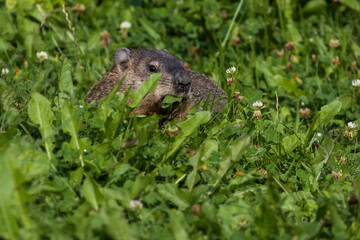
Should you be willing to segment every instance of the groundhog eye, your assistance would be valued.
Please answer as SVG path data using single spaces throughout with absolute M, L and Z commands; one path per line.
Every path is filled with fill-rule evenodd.
M 157 70 L 155 66 L 154 65 L 150 65 L 149 67 L 149 71 L 152 72 L 157 72 Z

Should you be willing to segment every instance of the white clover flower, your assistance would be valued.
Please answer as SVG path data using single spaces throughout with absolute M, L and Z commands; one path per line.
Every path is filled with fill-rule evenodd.
M 79 104 L 79 108 L 84 108 L 84 106 L 80 105 Z
M 353 80 L 352 82 L 352 86 L 356 87 L 360 87 L 360 79 L 356 79 L 358 80 Z
M 263 107 L 263 103 L 261 101 L 257 101 L 253 103 L 253 107 L 258 108 L 259 108 Z
M 136 200 L 131 200 L 129 204 L 130 207 L 133 211 L 137 209 L 142 209 L 143 207 L 142 203 L 140 201 Z
M 229 68 L 226 70 L 226 73 L 231 74 L 233 74 L 236 70 L 235 66 L 233 66 Z
M 301 106 L 305 106 L 305 104 L 302 100 L 301 102 Z
M 46 52 L 42 51 L 40 52 L 38 52 L 36 53 L 37 57 L 40 61 L 41 62 L 49 58 L 48 57 L 48 56 Z
M 7 75 L 9 73 L 9 69 L 7 68 L 3 68 L 1 72 L 1 75 Z
M 347 124 L 348 128 L 353 129 L 357 127 L 357 125 L 355 123 L 351 122 L 350 122 Z
M 317 131 L 317 136 L 320 137 L 322 136 L 322 133 L 318 132 Z
M 131 23 L 127 21 L 123 21 L 120 25 L 120 29 L 129 29 L 131 27 Z
M 83 150 L 86 154 L 88 150 L 86 149 Z

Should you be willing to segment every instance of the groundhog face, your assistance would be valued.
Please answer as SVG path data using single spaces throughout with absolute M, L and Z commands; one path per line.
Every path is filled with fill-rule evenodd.
M 189 90 L 191 82 L 191 75 L 185 70 L 181 61 L 174 57 L 166 50 L 138 49 L 133 49 L 121 48 L 116 51 L 115 56 L 115 62 L 118 72 L 123 77 L 126 73 L 126 78 L 121 89 L 132 87 L 132 91 L 135 91 L 143 82 L 149 78 L 151 74 L 161 72 L 162 76 L 155 91 L 151 93 L 144 99 L 142 104 L 137 111 L 138 114 L 144 114 L 148 115 L 155 112 L 160 113 L 162 101 L 166 95 L 170 95 L 178 97 L 182 97 L 185 102 L 188 98 Z
M 161 72 L 163 77 L 159 80 L 157 88 L 152 92 L 148 94 L 136 110 L 136 114 L 150 115 L 154 113 L 163 114 L 176 118 L 184 116 L 182 111 L 187 111 L 190 107 L 189 90 L 191 82 L 191 77 L 188 71 L 185 70 L 181 62 L 170 54 L 167 50 L 133 49 L 121 48 L 116 51 L 115 56 L 115 65 L 106 73 L 104 77 L 91 88 L 86 97 L 86 102 L 91 102 L 94 100 L 99 100 L 107 96 L 111 90 L 115 87 L 124 76 L 126 76 L 118 91 L 124 93 L 129 87 L 132 91 L 136 91 L 141 84 L 150 77 L 151 74 Z M 183 101 L 172 105 L 170 109 L 162 110 L 162 100 L 168 95 L 182 97 Z
M 127 75 L 125 82 L 129 86 L 131 85 L 133 90 L 136 90 L 145 80 L 149 78 L 151 74 L 161 72 L 163 77 L 158 81 L 158 86 L 154 93 L 158 100 L 162 100 L 167 95 L 172 95 L 178 97 L 187 97 L 191 82 L 191 77 L 188 72 L 184 69 L 183 64 L 166 50 L 138 49 L 133 49 L 121 48 L 116 51 L 115 56 L 115 63 L 121 75 Z

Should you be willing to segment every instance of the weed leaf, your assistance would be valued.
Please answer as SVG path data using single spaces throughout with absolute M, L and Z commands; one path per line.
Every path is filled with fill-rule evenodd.
M 65 92 L 66 92 L 72 96 L 74 95 L 74 88 L 71 75 L 71 65 L 66 57 L 62 56 L 61 59 L 61 70 L 59 83 L 59 87 L 60 91 Z
M 179 210 L 183 210 L 187 208 L 189 205 L 188 192 L 178 190 L 176 185 L 172 184 L 161 184 L 157 186 L 157 190 L 158 192 L 161 196 L 175 204 L 179 209 Z
M 52 143 L 51 136 L 53 132 L 53 127 L 51 122 L 54 118 L 54 115 L 51 109 L 50 102 L 43 96 L 40 93 L 34 92 L 31 97 L 31 99 L 29 103 L 28 112 L 30 118 L 35 124 L 39 125 L 39 129 L 41 133 L 44 143 L 48 158 L 50 159 L 52 155 L 53 144 Z
M 170 149 L 167 153 L 165 158 L 167 159 L 169 157 L 176 152 L 186 138 L 192 134 L 198 129 L 200 125 L 206 123 L 210 121 L 211 115 L 209 111 L 202 111 L 204 112 L 200 112 L 194 113 L 196 114 L 192 116 L 188 116 L 187 120 L 178 124 L 178 125 L 181 129 L 181 133 L 177 136 L 176 135 L 175 140 L 172 145 Z
M 94 210 L 98 210 L 98 207 L 99 209 L 98 203 L 95 192 L 96 191 L 95 188 L 94 184 L 90 177 L 87 177 L 84 182 L 83 187 L 83 193 L 86 200 L 92 207 Z
M 138 107 L 145 96 L 151 92 L 155 90 L 158 84 L 159 79 L 162 77 L 162 73 L 155 73 L 151 75 L 150 78 L 144 81 L 135 92 L 130 93 L 129 97 L 133 100 L 129 106 L 133 108 L 134 108 Z
M 83 153 L 80 145 L 78 133 L 81 125 L 81 121 L 79 117 L 78 117 L 76 113 L 76 109 L 71 105 L 70 101 L 66 101 L 61 109 L 61 113 L 62 127 L 64 131 L 69 133 L 71 137 L 71 145 L 73 149 L 77 149 L 79 152 L 80 156 L 80 160 L 81 166 L 84 166 L 83 157 Z

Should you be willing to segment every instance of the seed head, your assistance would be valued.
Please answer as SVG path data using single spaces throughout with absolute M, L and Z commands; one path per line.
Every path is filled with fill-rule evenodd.
M 311 58 L 313 62 L 316 62 L 317 60 L 317 56 L 314 54 L 312 54 Z
M 354 132 L 352 131 L 347 131 L 349 130 L 345 131 L 344 130 L 343 135 L 348 138 L 353 138 L 354 136 Z
M 262 114 L 260 110 L 255 110 L 253 116 L 257 118 L 258 120 L 260 118 Z
M 287 42 L 285 46 L 286 50 L 290 50 L 289 51 L 294 49 L 295 47 L 294 43 L 292 41 L 288 41 L 290 42 Z
M 237 101 L 235 102 L 241 102 L 245 97 L 240 95 L 240 92 L 234 92 L 233 98 Z
M 199 204 L 194 204 L 192 207 L 192 214 L 196 216 L 197 216 L 201 215 L 202 211 L 201 213 L 201 205 Z
M 356 61 L 352 61 L 351 66 L 351 68 L 356 69 L 357 67 L 357 62 Z
M 290 57 L 290 61 L 296 63 L 300 62 L 299 61 L 297 57 L 295 56 L 297 55 L 291 54 Z
M 353 138 L 355 134 L 354 132 L 356 131 L 355 128 L 357 127 L 356 123 L 350 122 L 349 122 L 346 127 L 346 129 L 343 133 L 344 136 L 349 138 Z
M 233 77 L 228 77 L 227 80 L 227 85 L 232 85 L 234 81 Z
M 110 33 L 106 30 L 105 30 L 101 32 L 101 38 L 104 39 L 108 39 L 110 37 Z
M 241 41 L 240 38 L 236 37 L 232 39 L 232 45 L 236 46 L 240 44 Z
M 342 177 L 342 170 L 338 170 L 340 171 L 332 171 L 332 175 L 331 173 L 333 179 L 341 179 Z
M 293 70 L 292 69 L 291 64 L 288 62 L 286 66 L 286 70 L 289 71 Z
M 340 65 L 339 57 L 335 57 L 331 59 L 331 61 L 333 65 L 333 66 L 337 66 Z
M 278 58 L 282 57 L 284 54 L 284 49 L 278 49 L 280 50 L 275 50 L 275 53 Z
M 341 156 L 340 159 L 336 158 L 336 160 L 338 163 L 339 164 L 344 165 L 342 164 L 346 164 L 347 160 L 348 159 L 344 156 Z
M 267 175 L 268 174 L 266 170 L 263 168 L 260 169 L 256 172 L 262 174 Z
M 166 131 L 169 136 L 177 136 L 175 135 L 179 134 L 180 130 L 179 128 L 175 126 L 170 126 L 172 127 L 169 127 Z
M 308 117 L 310 115 L 311 111 L 309 108 L 300 108 L 299 112 L 301 117 Z
M 298 84 L 302 84 L 302 81 L 300 77 L 295 73 L 293 73 L 293 78 Z
M 102 46 L 108 45 L 109 44 L 108 41 L 109 36 L 110 38 L 110 33 L 106 30 L 105 30 L 101 32 L 101 42 L 100 42 Z
M 195 155 L 196 153 L 196 151 L 191 150 L 186 153 L 189 154 L 191 156 Z
M 81 4 L 77 4 L 71 9 L 79 13 L 83 13 L 86 9 L 85 5 Z
M 333 48 L 337 48 L 340 44 L 338 39 L 334 38 L 332 38 L 329 43 L 329 46 Z

